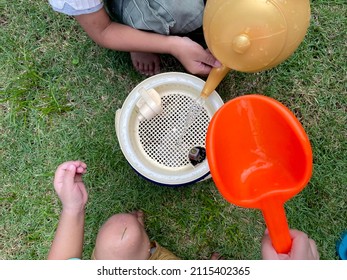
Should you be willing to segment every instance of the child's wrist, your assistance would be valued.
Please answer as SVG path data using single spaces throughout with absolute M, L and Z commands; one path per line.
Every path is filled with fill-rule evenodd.
M 177 58 L 179 51 L 180 47 L 180 43 L 181 37 L 179 36 L 168 36 L 167 39 L 168 39 L 169 53 L 171 55 Z
M 63 206 L 62 213 L 63 214 L 67 215 L 72 216 L 84 215 L 85 211 L 85 207 L 84 206 L 76 207 Z

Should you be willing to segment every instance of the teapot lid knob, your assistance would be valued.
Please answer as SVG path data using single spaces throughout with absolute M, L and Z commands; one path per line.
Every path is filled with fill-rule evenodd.
M 242 34 L 235 37 L 234 38 L 232 42 L 232 49 L 237 53 L 242 54 L 246 52 L 250 46 L 251 44 L 249 37 L 245 34 Z

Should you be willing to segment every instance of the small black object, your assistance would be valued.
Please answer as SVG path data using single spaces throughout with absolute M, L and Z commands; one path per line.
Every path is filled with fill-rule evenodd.
M 188 156 L 190 161 L 194 166 L 202 162 L 206 159 L 206 149 L 202 147 L 194 147 L 190 149 Z

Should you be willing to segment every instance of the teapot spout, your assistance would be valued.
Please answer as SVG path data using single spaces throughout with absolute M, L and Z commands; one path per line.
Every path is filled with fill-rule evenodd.
M 209 96 L 216 88 L 224 78 L 226 75 L 230 70 L 230 68 L 229 68 L 224 65 L 220 66 L 222 67 L 214 68 L 212 69 L 201 92 L 200 97 L 206 99 L 209 97 Z

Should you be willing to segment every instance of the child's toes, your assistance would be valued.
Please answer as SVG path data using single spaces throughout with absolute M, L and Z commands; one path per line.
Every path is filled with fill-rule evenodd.
M 216 260 L 223 259 L 219 253 L 215 252 L 211 255 L 211 260 Z
M 144 226 L 144 215 L 143 211 L 139 210 L 135 211 L 133 213 L 137 218 L 137 219 L 142 226 Z

